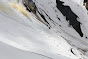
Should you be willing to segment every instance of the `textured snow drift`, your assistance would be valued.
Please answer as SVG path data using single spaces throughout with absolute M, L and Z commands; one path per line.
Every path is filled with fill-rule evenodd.
M 44 20 L 43 22 L 44 22 L 50 26 L 51 28 L 50 30 L 48 27 L 38 20 L 38 18 L 31 12 L 26 11 L 26 8 L 21 4 L 23 3 L 18 3 L 16 2 L 18 1 L 14 0 L 15 2 L 8 0 L 4 0 L 4 2 L 0 2 L 0 48 L 0 58 L 3 59 L 13 59 L 11 58 L 18 59 L 31 59 L 65 59 L 88 59 L 80 49 L 87 51 L 88 46 L 87 45 L 87 37 L 88 35 L 86 31 L 87 31 L 87 12 L 85 8 L 80 4 L 76 3 L 72 0 L 73 1 L 69 1 L 61 0 L 61 1 L 65 2 L 64 5 L 68 5 L 71 9 L 79 18 L 76 20 L 79 21 L 81 23 L 80 26 L 82 28 L 80 28 L 83 34 L 83 36 L 80 36 L 78 32 L 70 25 L 69 24 L 70 22 L 66 20 L 66 16 L 64 16 L 61 12 L 56 6 L 56 1 L 52 0 L 33 0 L 35 3 L 38 9 L 37 11 L 37 15 L 40 16 L 41 19 Z M 45 22 L 44 17 L 43 19 L 41 16 L 42 14 L 45 18 L 47 22 Z M 21 10 L 19 7 L 19 6 L 23 8 Z M 27 14 L 26 16 L 24 13 L 24 11 Z M 7 53 L 11 52 L 10 53 L 10 54 Z M 15 6 L 16 8 L 13 7 Z M 82 13 L 84 14 L 79 14 Z M 86 20 L 86 24 L 85 22 Z M 77 48 L 81 48 L 79 49 Z M 17 51 L 17 55 L 16 53 Z M 71 4 L 72 3 L 74 4 Z M 74 20 L 74 17 L 73 18 Z

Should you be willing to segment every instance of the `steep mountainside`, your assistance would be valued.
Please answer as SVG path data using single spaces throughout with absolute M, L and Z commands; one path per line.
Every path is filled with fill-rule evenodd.
M 79 5 L 78 1 L 71 0 L 65 1 L 67 0 L 55 0 L 57 1 L 50 0 L 48 1 L 46 0 L 42 2 L 42 0 L 36 1 L 38 0 L 34 0 L 35 3 L 37 7 L 39 12 L 43 15 L 51 27 L 57 34 L 57 35 L 61 35 L 63 37 L 67 40 L 68 40 L 68 42 L 79 48 L 83 50 L 86 50 L 86 52 L 88 48 L 87 44 L 88 46 L 88 28 L 87 21 L 88 17 L 86 8 L 80 3 Z M 79 2 L 81 2 L 80 0 Z
M 87 11 L 85 7 L 83 6 L 81 1 L 79 0 L 78 1 L 72 0 L 32 0 L 34 6 L 32 7 L 36 7 L 34 9 L 34 11 L 29 4 L 25 4 L 24 1 L 20 0 L 1 0 L 0 5 L 0 48 L 1 46 L 0 53 L 0 58 L 3 59 L 10 59 L 14 58 L 17 59 L 21 58 L 26 59 L 62 59 L 88 59 L 86 55 L 87 55 L 88 47 L 88 27 L 87 23 L 88 23 L 87 19 L 88 19 Z M 11 53 L 8 55 L 9 51 Z M 12 57 L 10 56 L 11 54 L 12 56 Z M 31 56 L 28 56 L 29 55 Z M 6 57 L 3 57 L 4 56 Z M 18 57 L 15 57 L 16 56 Z

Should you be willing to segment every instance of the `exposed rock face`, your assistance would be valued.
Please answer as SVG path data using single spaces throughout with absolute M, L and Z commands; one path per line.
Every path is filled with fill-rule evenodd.
M 31 0 L 23 0 L 24 4 L 27 8 L 31 8 L 29 9 L 34 12 L 35 13 L 36 13 L 36 9 L 37 9 L 34 2 Z
M 69 21 L 69 25 L 73 27 L 79 34 L 82 38 L 83 36 L 83 34 L 81 30 L 81 25 L 80 27 L 81 24 L 78 20 L 77 22 L 77 18 L 79 18 L 71 9 L 69 6 L 64 6 L 63 3 L 65 3 L 59 0 L 56 0 L 57 6 L 56 6 L 66 18 L 67 21 Z

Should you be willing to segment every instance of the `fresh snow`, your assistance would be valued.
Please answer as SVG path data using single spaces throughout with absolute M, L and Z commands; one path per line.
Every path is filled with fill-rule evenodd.
M 76 3 L 72 0 L 71 1 L 61 0 L 61 1 L 65 2 L 64 5 L 69 5 L 73 12 L 79 16 L 78 22 L 79 20 L 82 24 L 81 27 L 84 35 L 85 36 L 81 37 L 80 36 L 73 28 L 68 26 L 69 23 L 66 20 L 65 16 L 63 16 L 61 12 L 56 8 L 56 1 L 54 0 L 33 0 L 35 3 L 37 7 L 39 12 L 43 14 L 49 23 L 51 27 L 51 29 L 50 29 L 45 25 L 42 22 L 38 21 L 37 17 L 31 12 L 25 11 L 25 7 L 19 4 L 23 4 L 21 3 L 17 3 L 17 1 L 18 0 L 14 0 L 16 2 L 13 2 L 13 0 L 8 0 L 1 0 L 0 5 L 0 58 L 3 59 L 36 59 L 88 59 L 85 54 L 87 54 L 88 46 L 88 40 L 84 37 L 87 37 L 88 35 L 88 33 L 85 31 L 88 31 L 87 22 L 88 15 L 87 14 L 87 10 L 80 3 Z M 21 6 L 23 9 L 22 11 L 26 13 L 27 15 L 26 17 L 21 11 L 21 10 L 18 11 L 18 9 L 14 9 L 13 6 L 10 5 L 14 3 L 17 5 L 17 6 Z M 61 20 L 60 22 L 57 18 L 57 15 Z M 84 51 L 85 49 L 86 53 L 84 54 L 83 50 Z M 49 17 L 50 17 L 53 20 L 50 20 Z M 47 16 L 48 15 L 49 16 L 48 18 Z M 57 12 L 54 11 L 56 10 Z M 39 15 L 38 12 L 37 14 Z M 44 13 L 47 13 L 47 15 L 46 14 Z M 83 14 L 80 14 L 81 13 Z

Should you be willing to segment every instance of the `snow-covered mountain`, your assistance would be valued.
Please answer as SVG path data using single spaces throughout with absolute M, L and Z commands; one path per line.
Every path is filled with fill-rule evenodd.
M 83 1 L 79 0 L 75 1 L 77 0 L 33 0 L 37 9 L 36 8 L 36 13 L 35 13 L 31 11 L 29 12 L 27 8 L 27 7 L 24 6 L 24 2 L 21 0 L 1 0 L 0 3 L 0 48 L 0 59 L 20 59 L 56 59 L 88 59 L 87 55 L 88 47 L 88 28 L 87 21 L 88 17 L 86 8 L 82 5 Z

